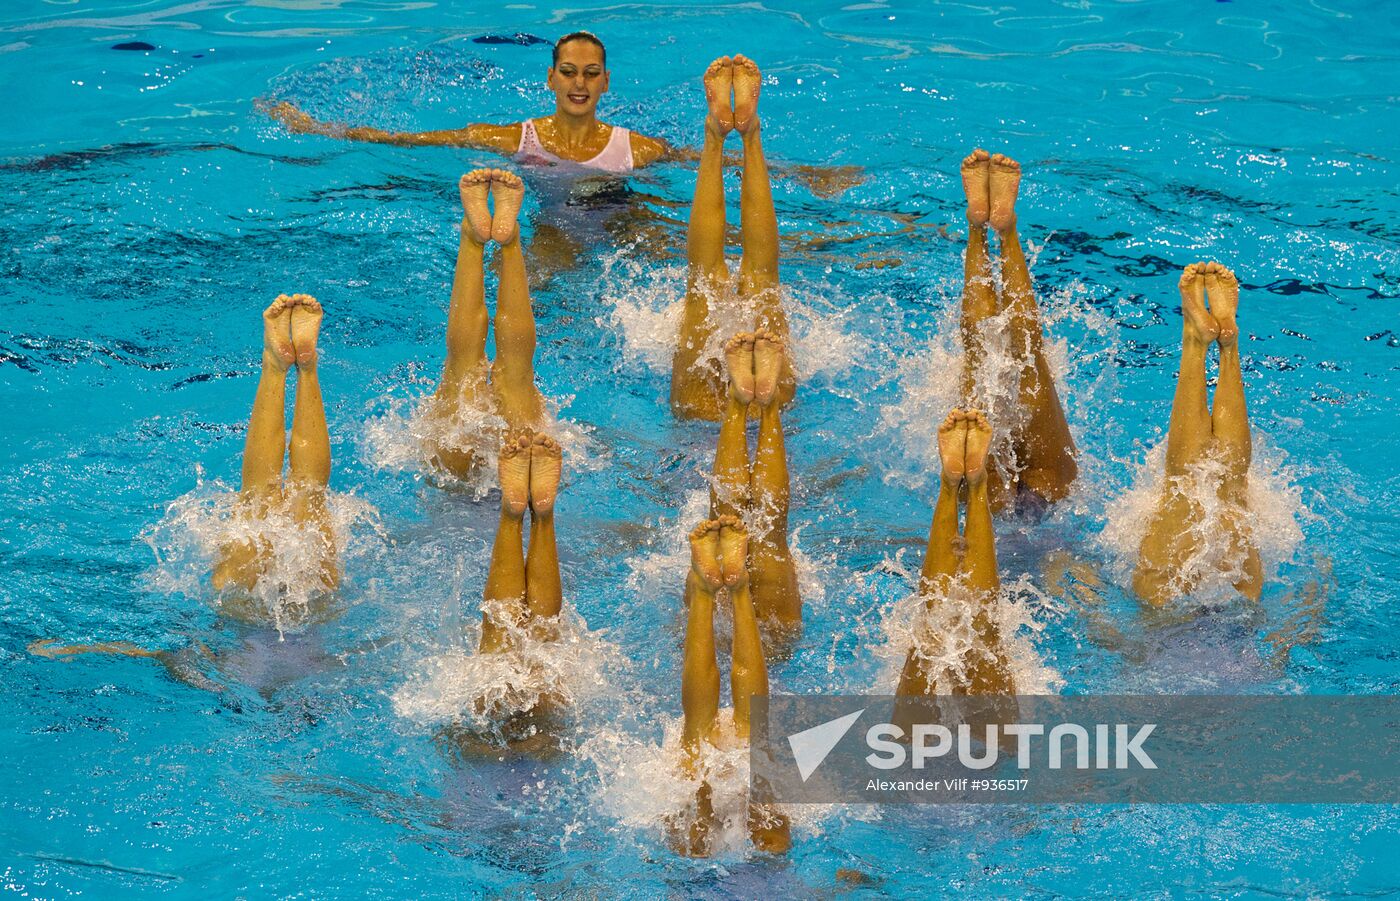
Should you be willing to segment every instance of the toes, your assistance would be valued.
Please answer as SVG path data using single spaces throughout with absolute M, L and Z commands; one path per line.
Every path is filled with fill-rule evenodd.
M 962 168 L 973 168 L 989 160 L 988 152 L 981 148 L 976 148 L 962 160 Z
M 1019 174 L 1021 169 L 1020 163 L 1011 158 L 1000 153 L 990 156 L 990 163 L 993 168 L 1000 170 L 1004 173 L 1009 174 Z
M 541 452 L 546 455 L 553 456 L 559 456 L 561 453 L 561 447 L 556 440 L 547 434 L 536 433 L 531 444 L 532 451 Z

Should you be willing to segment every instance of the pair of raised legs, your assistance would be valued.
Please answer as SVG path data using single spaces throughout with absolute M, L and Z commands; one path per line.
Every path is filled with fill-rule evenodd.
M 442 380 L 433 398 L 433 414 L 448 421 L 465 409 L 493 409 L 513 429 L 538 427 L 544 415 L 543 399 L 534 382 L 533 358 L 536 344 L 536 331 L 519 235 L 518 218 L 525 193 L 520 177 L 500 169 L 477 169 L 461 177 L 459 188 L 464 213 L 448 317 L 447 354 Z M 492 241 L 499 245 L 499 280 L 495 321 L 496 357 L 488 366 L 485 353 L 489 318 L 485 302 L 485 247 Z M 433 461 L 449 472 L 463 478 L 473 473 L 481 458 L 472 448 L 440 442 L 432 449 Z
M 499 479 L 502 497 L 500 516 L 483 597 L 483 621 L 479 649 L 483 653 L 505 652 L 522 629 L 530 629 L 538 639 L 551 640 L 563 600 L 554 523 L 554 508 L 561 471 L 561 448 L 550 436 L 524 430 L 506 434 L 499 456 Z M 528 509 L 530 516 L 528 555 L 524 547 L 524 516 Z
M 768 678 L 748 567 L 749 538 L 741 520 L 728 514 L 700 523 L 690 534 L 692 565 L 685 584 L 688 610 L 682 679 L 683 732 L 682 741 L 683 764 L 690 777 L 698 775 L 705 744 L 720 747 L 731 741 L 745 743 L 749 740 L 752 698 L 768 694 Z M 691 808 L 673 822 L 672 839 L 680 853 L 698 857 L 711 853 L 717 826 L 710 785 L 703 780 Z M 722 592 L 727 595 L 733 609 L 733 636 L 731 678 L 733 713 L 732 731 L 724 729 L 719 716 L 720 680 L 715 646 L 714 613 L 716 598 Z M 789 819 L 761 797 L 750 798 L 748 825 L 753 845 L 763 851 L 784 852 L 790 847 Z
M 1003 344 L 989 330 L 995 321 L 1008 323 L 1008 349 L 1017 364 L 1017 415 L 1012 426 L 1010 450 L 1015 460 L 992 460 L 987 468 L 992 506 L 998 510 L 1021 490 L 1029 490 L 1047 501 L 1064 498 L 1077 475 L 1074 444 L 1043 349 L 1043 337 L 1033 285 L 1016 230 L 1015 206 L 1021 174 L 1019 163 L 1007 157 L 977 149 L 962 161 L 961 174 L 967 199 L 968 241 L 965 259 L 961 325 L 965 351 L 963 395 L 966 403 L 987 406 L 989 385 L 981 384 L 989 346 Z M 998 294 L 991 267 L 988 243 L 988 226 L 997 233 L 1001 250 L 1001 290 Z
M 332 591 L 338 584 L 340 575 L 335 540 L 326 498 L 331 462 L 329 439 L 317 369 L 317 341 L 323 314 L 320 304 L 308 294 L 279 295 L 263 314 L 264 342 L 260 374 L 246 438 L 236 516 L 243 521 L 259 519 L 277 508 L 288 509 L 296 522 L 314 531 L 319 558 L 309 564 L 315 567 L 323 590 Z M 226 543 L 215 558 L 211 581 L 216 592 L 231 589 L 250 595 L 267 569 L 274 546 L 264 538 L 256 537 Z M 60 657 L 94 653 L 156 658 L 170 666 L 175 657 L 169 652 L 146 649 L 123 641 L 60 646 L 54 638 L 33 642 L 28 650 L 41 656 Z M 294 366 L 297 372 L 291 440 L 288 448 L 285 427 L 285 391 L 287 374 Z M 235 615 L 263 613 L 235 601 L 224 608 Z M 290 456 L 290 469 L 284 483 L 284 460 Z
M 676 417 L 719 420 L 726 404 L 720 369 L 710 347 L 716 331 L 713 306 L 731 287 L 725 256 L 725 202 L 723 180 L 723 144 L 730 131 L 738 131 L 743 141 L 743 163 L 740 201 L 742 253 L 737 292 L 756 308 L 756 325 L 785 339 L 789 338 L 788 323 L 782 309 L 778 276 L 778 232 L 768 169 L 763 153 L 757 109 L 762 75 L 752 61 L 741 55 L 716 59 L 705 72 L 704 83 L 708 109 L 687 238 L 687 288 L 672 375 L 670 403 Z M 790 362 L 785 360 L 777 391 L 779 405 L 788 403 L 795 391 L 795 380 Z
M 791 634 L 801 625 L 802 611 L 796 573 L 788 541 L 790 489 L 778 390 L 787 356 L 782 337 L 763 328 L 755 332 L 735 335 L 724 346 L 729 385 L 717 446 L 711 498 L 711 516 L 746 516 L 749 523 L 764 530 L 750 537 L 747 566 L 754 603 L 760 620 Z M 759 430 L 754 459 L 749 461 L 746 422 L 750 409 L 758 409 Z
M 1207 510 L 1189 495 L 1182 481 L 1189 469 L 1213 453 L 1224 467 L 1217 493 L 1224 506 L 1224 527 L 1230 547 L 1221 564 L 1242 573 L 1235 586 L 1244 595 L 1257 601 L 1262 590 L 1262 566 L 1248 528 L 1248 472 L 1252 458 L 1252 440 L 1243 386 L 1236 316 L 1240 290 L 1234 273 L 1217 262 L 1187 265 L 1179 282 L 1184 318 L 1180 369 L 1169 422 L 1164 490 L 1140 547 L 1139 562 L 1133 580 L 1135 593 L 1153 605 L 1162 605 L 1195 586 L 1180 582 L 1185 563 L 1200 552 L 1200 527 Z M 1213 410 L 1208 403 L 1206 356 L 1212 342 L 1219 347 L 1219 371 Z
M 953 675 L 942 681 L 929 658 L 917 646 L 910 649 L 897 689 L 896 695 L 931 698 L 940 695 L 1010 695 L 1016 692 L 992 612 L 1000 589 L 989 493 L 988 456 L 993 429 L 981 412 L 954 409 L 940 426 L 938 437 L 942 474 L 920 581 L 920 590 L 930 611 L 938 604 L 956 603 L 951 588 L 957 579 L 964 583 L 976 608 L 971 617 L 976 640 Z M 959 536 L 959 496 L 966 492 L 965 526 Z
M 329 438 L 317 368 L 317 340 L 323 313 L 320 304 L 308 294 L 281 295 L 263 312 L 264 340 L 261 369 L 245 442 L 238 515 L 247 519 L 257 519 L 279 505 L 287 504 L 294 519 L 317 531 L 320 538 L 319 574 L 323 587 L 329 591 L 338 585 L 339 571 L 334 538 L 326 498 L 331 462 Z M 272 545 L 263 539 L 233 541 L 222 549 L 213 569 L 213 587 L 218 591 L 230 586 L 251 593 L 267 565 Z M 297 374 L 290 446 L 285 439 L 285 392 L 287 373 L 295 365 Z M 283 480 L 284 456 L 289 460 L 287 480 Z

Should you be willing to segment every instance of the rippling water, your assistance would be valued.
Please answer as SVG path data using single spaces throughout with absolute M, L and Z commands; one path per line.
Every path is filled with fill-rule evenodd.
M 688 145 L 700 138 L 699 74 L 714 55 L 743 51 L 764 65 L 765 145 L 777 165 L 860 165 L 866 181 L 834 198 L 790 177 L 774 185 L 803 391 L 786 420 L 808 627 L 794 655 L 771 666 L 774 691 L 887 690 L 897 616 L 929 524 L 932 430 L 947 408 L 961 262 L 958 161 L 973 144 L 1011 153 L 1026 167 L 1020 212 L 1086 477 L 1052 516 L 998 521 L 1002 576 L 1023 590 L 1025 638 L 1047 686 L 1064 692 L 1395 692 L 1396 581 L 1400 236 L 1397 7 L 1383 3 L 1045 3 L 1011 7 L 874 3 L 549 7 L 372 2 L 19 3 L 0 9 L 0 77 L 17 100 L 0 139 L 2 470 L 0 474 L 0 728 L 12 765 L 0 772 L 2 884 L 34 894 L 479 894 L 755 895 L 961 891 L 998 896 L 1394 892 L 1396 816 L 1386 807 L 1161 807 L 824 810 L 805 817 L 786 860 L 673 858 L 653 829 L 662 794 L 621 790 L 657 767 L 665 729 L 678 716 L 683 535 L 701 511 L 715 428 L 669 419 L 665 371 L 693 169 L 657 166 L 583 209 L 561 205 L 569 186 L 531 175 L 531 213 L 585 238 L 579 264 L 536 289 L 539 380 L 573 439 L 558 525 L 579 666 L 602 691 L 581 692 L 575 753 L 551 761 L 454 757 L 432 723 L 463 673 L 495 522 L 494 504 L 430 485 L 403 452 L 413 403 L 436 382 L 456 238 L 456 176 L 492 158 L 468 151 L 365 146 L 285 135 L 252 109 L 258 96 L 290 97 L 322 116 L 391 128 L 435 128 L 546 113 L 548 46 L 513 37 L 591 29 L 607 40 L 613 79 L 604 117 Z M 180 512 L 236 477 L 258 358 L 259 312 L 272 295 L 313 292 L 326 304 L 323 375 L 339 491 L 367 518 L 354 528 L 338 617 L 287 636 L 222 624 L 183 556 Z M 1257 612 L 1224 602 L 1177 626 L 1147 624 L 1121 589 L 1123 536 L 1157 467 L 1178 355 L 1177 273 L 1196 259 L 1221 259 L 1241 274 L 1246 384 L 1258 443 L 1258 524 L 1277 572 Z M 45 638 L 127 642 L 171 652 L 167 665 L 119 657 L 36 659 L 26 645 Z M 1049 558 L 1062 551 L 1106 580 L 1097 593 L 1057 593 Z

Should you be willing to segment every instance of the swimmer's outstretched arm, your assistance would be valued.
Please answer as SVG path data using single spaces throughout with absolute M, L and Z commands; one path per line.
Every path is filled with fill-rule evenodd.
M 498 125 L 483 123 L 473 123 L 464 128 L 413 132 L 393 132 L 367 126 L 348 126 L 316 119 L 288 101 L 273 103 L 260 103 L 259 108 L 281 123 L 291 132 L 299 134 L 314 134 L 356 141 L 391 144 L 402 146 L 440 146 L 463 147 L 493 151 L 505 155 L 513 154 L 519 146 L 521 135 L 521 124 Z
M 349 126 L 315 119 L 290 102 L 283 101 L 275 103 L 260 102 L 258 106 L 271 117 L 282 123 L 290 132 L 301 134 L 315 134 L 349 140 L 405 146 L 438 146 L 461 147 L 486 150 L 510 157 L 520 146 L 522 131 L 520 123 L 501 125 L 482 123 L 469 124 L 465 128 L 409 132 L 393 132 L 366 126 Z M 639 168 L 661 161 L 699 158 L 692 151 L 679 151 L 663 139 L 643 135 L 633 131 L 630 142 L 634 167 Z
M 135 657 L 159 658 L 168 652 L 146 649 L 124 641 L 66 645 L 58 645 L 58 639 L 42 639 L 30 643 L 27 647 L 28 653 L 53 659 L 67 658 L 84 654 L 104 654 Z

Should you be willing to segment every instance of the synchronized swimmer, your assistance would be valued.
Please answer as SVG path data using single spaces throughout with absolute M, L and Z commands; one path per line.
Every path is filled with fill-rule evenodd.
M 687 233 L 687 282 L 671 374 L 670 407 L 677 418 L 719 422 L 708 518 L 690 533 L 691 564 L 684 581 L 681 759 L 676 773 L 699 787 L 689 805 L 669 820 L 672 846 L 687 856 L 712 853 L 721 812 L 715 811 L 704 749 L 747 743 L 753 699 L 769 693 L 768 656 L 799 635 L 804 614 L 788 532 L 790 489 L 782 410 L 795 400 L 797 380 L 779 276 L 778 230 L 758 108 L 763 76 L 754 61 L 738 54 L 713 61 L 702 77 L 707 110 Z M 968 226 L 960 325 L 964 356 L 959 405 L 937 429 L 941 476 L 916 594 L 926 611 L 962 604 L 974 638 L 958 659 L 935 658 L 917 632 L 894 691 L 909 700 L 952 695 L 1011 698 L 1018 690 L 995 613 L 1001 596 L 993 513 L 1027 501 L 1039 506 L 1068 498 L 1078 474 L 1077 451 L 1044 348 L 1045 337 L 1032 281 L 1015 225 L 1021 166 L 1009 157 L 977 149 L 960 162 Z M 479 654 L 513 654 L 523 642 L 554 642 L 564 599 L 553 523 L 563 455 L 534 376 L 536 330 L 518 221 L 526 189 L 521 176 L 499 169 L 478 169 L 461 176 L 461 231 L 448 311 L 444 374 L 424 409 L 435 430 L 422 451 L 427 466 L 466 479 L 495 457 L 501 509 L 482 595 Z M 1194 590 L 1179 572 L 1199 551 L 1201 524 L 1214 515 L 1230 538 L 1220 562 L 1242 596 L 1258 601 L 1264 573 L 1247 524 L 1251 437 L 1240 370 L 1237 279 L 1228 268 L 1214 262 L 1186 266 L 1180 284 L 1184 320 L 1180 370 L 1167 433 L 1165 485 L 1141 543 L 1132 589 L 1147 604 L 1161 606 Z M 263 313 L 262 365 L 248 427 L 233 533 L 212 563 L 212 584 L 227 611 L 256 620 L 258 586 L 276 561 L 278 542 L 248 532 L 278 510 L 315 539 L 297 562 L 322 597 L 335 593 L 341 574 L 326 498 L 331 470 L 330 447 L 317 370 L 321 305 L 307 294 L 281 295 Z M 665 142 L 598 121 L 595 109 L 610 80 L 602 43 L 580 31 L 559 39 L 546 80 L 557 100 L 554 114 L 512 125 L 475 124 L 456 130 L 400 134 L 318 122 L 286 102 L 269 110 L 292 130 L 389 143 L 463 146 L 493 150 L 530 165 L 568 163 L 620 174 L 676 154 Z M 733 277 L 725 258 L 724 143 L 732 131 L 742 142 L 740 203 L 742 256 Z M 791 847 L 790 819 L 756 787 L 745 816 L 749 835 L 758 850 L 780 853 Z M 720 603 L 732 611 L 731 709 L 721 712 L 714 613 Z M 1012 408 L 991 413 L 996 390 L 984 367 L 992 348 L 1009 348 L 1016 374 Z M 1218 464 L 1218 504 L 1207 508 L 1181 488 L 1181 476 L 1208 459 Z M 54 657 L 92 651 L 157 656 L 120 643 L 60 647 L 41 641 L 31 649 Z M 493 245 L 500 267 L 493 325 L 485 301 L 485 258 Z M 1219 347 L 1220 373 L 1213 411 L 1208 404 L 1205 365 L 1211 343 Z M 297 373 L 289 452 L 284 427 L 286 378 Z M 757 444 L 751 459 L 746 424 L 757 419 Z M 502 716 L 547 715 L 549 700 L 537 710 L 500 712 Z M 487 332 L 495 329 L 496 359 L 486 360 Z M 999 278 L 993 273 L 990 233 L 999 247 Z
M 361 126 L 343 126 L 314 119 L 288 101 L 270 105 L 266 111 L 295 133 L 319 134 L 351 140 L 390 144 L 462 147 L 493 151 L 525 165 L 571 164 L 604 172 L 624 174 L 674 155 L 675 151 L 665 141 L 602 122 L 596 116 L 597 103 L 609 89 L 610 74 L 606 66 L 606 52 L 601 41 L 589 32 L 576 32 L 561 37 L 555 44 L 545 83 L 555 96 L 554 114 L 507 125 L 476 123 L 457 129 L 402 133 Z

